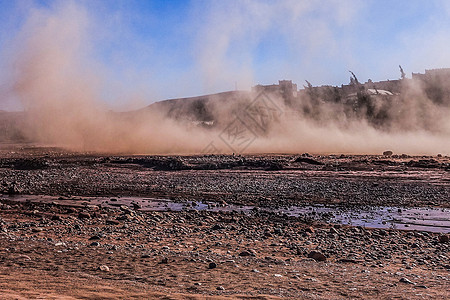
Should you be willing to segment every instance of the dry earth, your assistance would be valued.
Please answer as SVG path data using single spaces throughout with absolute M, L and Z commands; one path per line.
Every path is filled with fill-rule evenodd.
M 177 212 L 143 212 L 138 205 L 112 208 L 90 203 L 88 196 L 106 196 L 113 202 L 123 196 L 161 197 L 179 202 L 194 201 L 213 201 L 224 207 L 230 204 L 275 207 L 316 203 L 334 203 L 349 207 L 380 205 L 449 207 L 449 157 L 318 156 L 296 155 L 218 156 L 117 156 L 70 153 L 57 149 L 32 147 L 28 148 L 5 147 L 0 152 L 0 183 L 3 193 L 0 206 L 0 294 L 7 299 L 93 299 L 106 298 L 199 299 L 211 298 L 270 299 L 274 298 L 311 299 L 371 298 L 376 299 L 445 299 L 450 297 L 450 272 L 448 235 L 426 232 L 356 227 L 328 224 L 309 216 L 292 217 L 259 210 L 248 213 L 199 211 L 191 209 Z M 51 203 L 27 201 L 17 202 L 7 194 L 19 195 L 22 200 L 38 199 L 34 195 L 52 195 L 60 199 Z

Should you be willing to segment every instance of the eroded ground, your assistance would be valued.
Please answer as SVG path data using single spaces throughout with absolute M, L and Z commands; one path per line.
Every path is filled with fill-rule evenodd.
M 225 207 L 231 204 L 275 208 L 318 203 L 334 203 L 348 208 L 373 205 L 420 207 L 449 207 L 450 181 L 448 157 L 421 157 L 273 155 L 237 156 L 120 156 L 69 153 L 56 149 L 31 147 L 27 148 L 10 147 L 1 149 L 0 170 L 1 197 L 0 214 L 2 231 L 0 235 L 0 290 L 4 298 L 136 298 L 162 298 L 186 299 L 212 297 L 252 298 L 259 299 L 275 297 L 336 299 L 341 298 L 429 299 L 449 297 L 450 273 L 448 234 L 386 229 L 375 229 L 328 224 L 313 216 L 289 217 L 260 209 L 245 213 L 233 211 L 213 212 L 191 209 L 178 212 L 142 212 L 139 204 L 114 208 L 91 204 L 88 196 L 103 196 L 114 202 L 124 196 L 151 197 L 169 199 L 183 203 L 190 201 L 211 201 Z M 25 195 L 33 201 L 33 195 L 52 195 L 60 199 L 54 203 L 12 202 L 10 195 Z M 78 199 L 69 204 L 68 199 Z

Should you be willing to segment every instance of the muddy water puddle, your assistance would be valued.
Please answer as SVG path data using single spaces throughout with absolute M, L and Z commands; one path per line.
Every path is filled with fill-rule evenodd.
M 108 197 L 72 197 L 68 198 L 48 196 L 22 195 L 11 196 L 3 195 L 0 199 L 13 201 L 26 202 L 54 203 L 61 205 L 82 207 L 92 205 L 114 208 L 124 206 L 143 211 L 175 211 L 190 210 L 220 212 L 240 212 L 249 214 L 259 212 L 267 212 L 285 216 L 304 217 L 325 222 L 374 228 L 385 228 L 450 233 L 450 209 L 442 208 L 410 208 L 388 207 L 365 207 L 351 208 L 339 206 L 314 205 L 300 206 L 293 206 L 282 208 L 261 208 L 253 206 L 245 206 L 229 204 L 225 205 L 218 205 L 218 203 L 189 201 L 182 202 L 166 199 L 131 197 L 112 198 Z

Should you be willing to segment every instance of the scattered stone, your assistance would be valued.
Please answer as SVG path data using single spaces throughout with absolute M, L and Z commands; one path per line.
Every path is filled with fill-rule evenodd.
M 61 221 L 62 220 L 61 216 L 57 215 L 53 215 L 51 218 L 51 220 L 56 221 Z
M 223 229 L 223 226 L 219 225 L 221 224 L 216 224 L 210 229 L 214 230 L 218 230 Z
M 311 227 L 307 227 L 305 230 L 305 232 L 312 233 L 314 233 L 314 229 Z
M 239 253 L 239 256 L 245 257 L 246 256 L 251 256 L 255 257 L 256 256 L 256 252 L 254 250 L 248 249 L 249 250 L 245 250 Z
M 220 291 L 224 291 L 226 289 L 222 286 L 218 286 L 216 289 Z
M 120 208 L 121 211 L 123 211 L 123 213 L 127 215 L 132 214 L 132 210 L 127 206 L 125 205 L 121 205 Z
M 132 204 L 134 210 L 138 210 L 142 208 L 142 206 L 140 204 L 136 203 L 132 202 L 134 203 L 130 203 Z
M 280 228 L 275 228 L 274 230 L 274 234 L 281 235 L 283 234 L 283 230 Z
M 240 251 L 239 256 L 245 257 L 246 256 L 251 256 L 250 252 L 249 252 L 245 250 L 241 252 Z
M 408 279 L 404 277 L 403 277 L 398 281 L 400 282 L 408 284 L 415 284 L 413 282 Z
M 100 245 L 100 243 L 96 242 L 92 242 L 90 245 L 90 246 L 95 247 L 101 246 Z
M 326 261 L 326 257 L 321 253 L 317 251 L 312 251 L 308 254 L 308 258 L 311 258 L 315 260 L 316 261 Z
M 94 211 L 98 211 L 100 209 L 99 206 L 95 205 L 87 205 L 86 208 L 87 208 Z
M 330 234 L 331 233 L 334 234 L 338 234 L 339 233 L 336 228 L 332 227 L 329 229 Z
M 163 264 L 168 264 L 168 258 L 167 257 L 163 257 L 160 263 Z
M 17 260 L 22 260 L 29 261 L 32 259 L 27 255 L 19 255 L 17 258 Z
M 449 241 L 449 236 L 447 235 L 440 235 L 439 238 L 439 242 L 442 243 L 448 243 Z
M 360 260 L 355 259 L 351 258 L 342 258 L 341 260 L 340 258 L 338 262 L 345 263 L 362 263 L 362 261 Z
M 214 262 L 210 262 L 208 267 L 209 269 L 213 269 L 217 267 L 217 264 Z
M 102 265 L 98 267 L 98 270 L 105 272 L 109 272 L 110 270 L 110 268 L 109 267 L 105 265 Z
M 91 215 L 89 213 L 85 212 L 81 212 L 78 214 L 78 218 L 80 219 L 84 219 L 91 218 Z
M 106 225 L 120 225 L 120 221 L 112 219 L 108 219 L 107 221 L 106 219 Z

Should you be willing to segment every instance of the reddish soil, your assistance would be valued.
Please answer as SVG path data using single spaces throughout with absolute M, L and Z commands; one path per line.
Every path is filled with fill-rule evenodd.
M 180 201 L 216 201 L 219 205 L 238 204 L 272 207 L 331 202 L 350 207 L 377 205 L 449 207 L 449 157 L 303 156 L 306 160 L 294 161 L 300 156 L 286 155 L 231 156 L 118 156 L 69 153 L 58 149 L 17 147 L 0 150 L 0 185 L 4 194 L 49 195 L 61 197 L 58 203 L 17 202 L 6 196 L 0 198 L 0 293 L 2 299 L 97 299 L 102 298 L 203 299 L 207 298 L 270 299 L 274 298 L 335 299 L 347 298 L 376 299 L 446 299 L 450 297 L 450 260 L 448 235 L 415 231 L 375 229 L 327 224 L 315 219 L 289 217 L 261 211 L 245 214 L 237 212 L 212 212 L 191 210 L 176 212 L 142 212 L 138 206 L 110 208 L 90 204 L 82 197 L 101 196 L 116 198 L 122 196 L 160 197 Z M 64 202 L 70 195 L 81 199 L 79 206 Z

